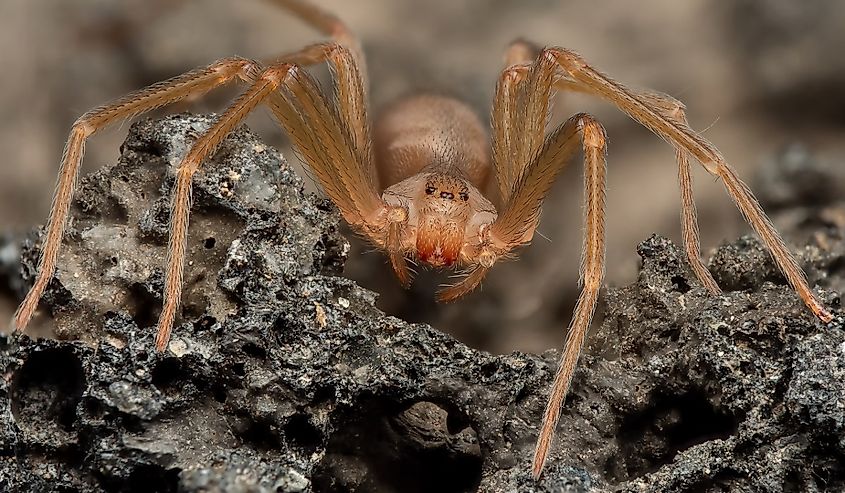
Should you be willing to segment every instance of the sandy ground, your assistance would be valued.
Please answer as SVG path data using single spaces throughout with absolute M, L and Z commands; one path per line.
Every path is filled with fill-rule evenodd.
M 464 98 L 483 116 L 487 115 L 502 51 L 509 41 L 520 36 L 577 50 L 600 69 L 629 84 L 661 90 L 684 100 L 693 126 L 703 130 L 745 178 L 753 177 L 757 168 L 791 141 L 805 142 L 820 156 L 841 157 L 845 144 L 840 142 L 845 72 L 838 50 L 845 38 L 838 28 L 845 22 L 845 8 L 835 1 L 821 1 L 805 7 L 785 2 L 740 1 L 728 5 L 706 0 L 605 1 L 508 1 L 426 2 L 369 0 L 352 2 L 318 2 L 338 13 L 361 36 L 369 61 L 375 109 L 397 96 L 418 90 L 445 92 Z M 85 111 L 132 90 L 230 54 L 262 58 L 318 40 L 319 36 L 264 1 L 80 0 L 73 2 L 9 0 L 0 3 L 0 62 L 5 72 L 0 99 L 0 230 L 22 232 L 45 219 L 64 138 L 74 119 Z M 521 261 L 500 266 L 490 276 L 482 292 L 459 304 L 440 308 L 428 302 L 436 282 L 424 282 L 408 299 L 391 279 L 381 256 L 370 254 L 350 262 L 348 274 L 380 292 L 387 312 L 453 329 L 468 343 L 496 351 L 540 350 L 560 343 L 575 295 L 580 242 L 580 170 L 575 166 L 560 179 L 545 209 L 540 238 L 521 254 Z M 630 282 L 637 270 L 636 244 L 654 231 L 679 241 L 677 176 L 671 148 L 609 106 L 577 97 L 566 97 L 558 114 L 591 111 L 606 125 L 610 138 L 608 211 L 608 284 Z M 701 171 L 694 174 L 705 251 L 747 230 L 718 183 Z M 116 159 L 126 126 L 105 131 L 90 142 L 84 166 L 87 171 Z M 265 114 L 252 117 L 249 124 L 284 152 L 287 144 Z M 217 111 L 234 92 L 225 91 L 177 110 Z

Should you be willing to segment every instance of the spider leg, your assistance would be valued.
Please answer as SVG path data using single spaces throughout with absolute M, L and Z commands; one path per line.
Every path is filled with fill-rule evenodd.
M 527 163 L 527 159 L 518 159 L 515 155 L 515 142 L 518 138 L 516 119 L 518 104 L 517 97 L 525 83 L 529 67 L 522 65 L 510 65 L 502 71 L 497 83 L 492 113 L 492 134 L 493 138 L 492 159 L 498 190 L 499 197 L 502 204 L 506 203 L 509 198 L 512 188 L 522 171 L 519 166 Z
M 679 166 L 678 174 L 681 194 L 681 210 L 682 238 L 685 252 L 691 268 L 701 284 L 713 295 L 717 295 L 722 292 L 709 270 L 704 264 L 701 258 L 700 233 L 692 186 L 691 167 L 688 153 L 682 149 L 676 147 L 676 160 Z
M 289 98 L 271 97 L 268 103 L 276 118 L 286 130 L 304 161 L 317 178 L 322 188 L 339 208 L 347 222 L 388 253 L 393 270 L 403 285 L 410 285 L 411 275 L 401 244 L 401 229 L 408 219 L 407 210 L 390 208 L 384 217 L 380 216 L 385 205 L 377 195 L 378 179 L 372 147 L 372 132 L 366 109 L 366 90 L 362 68 L 356 63 L 355 53 L 338 43 L 325 43 L 306 48 L 301 55 L 286 55 L 287 59 L 313 63 L 324 60 L 328 62 L 335 82 L 335 108 L 322 107 L 301 108 L 302 102 L 313 98 L 319 91 L 312 81 L 304 79 L 301 83 L 309 87 L 296 93 L 288 88 Z M 309 123 L 303 125 L 303 119 L 291 118 L 295 114 L 310 115 Z M 338 146 L 342 142 L 347 142 L 346 146 Z
M 493 146 L 493 162 L 502 204 L 506 203 L 515 183 L 530 161 L 533 152 L 537 151 L 542 140 L 552 111 L 552 104 L 557 98 L 551 93 L 545 96 L 548 100 L 540 113 L 530 108 L 529 103 L 532 95 L 527 90 L 531 64 L 542 50 L 540 46 L 527 40 L 519 38 L 510 43 L 505 52 L 504 59 L 505 65 L 501 73 L 497 84 L 492 116 Z M 573 90 L 558 74 L 553 74 L 554 89 Z M 533 121 L 529 128 L 523 127 L 525 121 Z M 542 101 L 543 95 L 536 100 Z M 532 142 L 526 145 L 526 141 Z
M 606 150 L 606 137 L 603 127 L 588 115 L 576 115 L 577 131 L 581 133 L 585 158 L 585 228 L 580 271 L 581 275 L 582 289 L 573 314 L 560 363 L 553 383 L 550 397 L 545 410 L 535 450 L 532 471 L 535 478 L 539 478 L 551 444 L 564 400 L 569 388 L 575 368 L 594 314 L 605 270 L 605 230 Z
M 550 51 L 569 75 L 596 95 L 610 101 L 627 114 L 672 144 L 686 155 L 695 158 L 712 174 L 721 178 L 729 194 L 747 221 L 768 247 L 775 261 L 789 282 L 810 310 L 821 320 L 825 322 L 832 320 L 832 315 L 817 298 L 808 285 L 804 273 L 748 187 L 737 175 L 711 143 L 692 130 L 686 123 L 686 118 L 668 118 L 659 111 L 648 104 L 649 97 L 638 96 L 621 85 L 589 66 L 578 55 L 565 50 L 555 49 Z
M 183 74 L 133 93 L 84 114 L 73 125 L 62 156 L 59 175 L 48 221 L 47 231 L 35 281 L 16 312 L 13 323 L 15 330 L 24 330 L 34 314 L 43 293 L 54 273 L 79 171 L 87 139 L 101 130 L 113 124 L 198 94 L 202 94 L 236 79 L 247 80 L 255 75 L 256 63 L 239 57 L 233 57 L 220 60 L 206 67 Z
M 342 20 L 311 2 L 306 0 L 267 0 L 270 2 L 291 12 L 301 20 L 325 35 L 330 37 L 337 43 L 347 48 L 351 53 L 356 65 L 360 70 L 363 81 L 365 99 L 368 91 L 366 61 L 360 41 Z M 283 55 L 274 60 L 274 62 L 288 61 L 285 59 L 290 55 Z
M 689 264 L 700 283 L 714 295 L 721 293 L 721 290 L 709 271 L 701 259 L 700 235 L 692 186 L 691 166 L 688 152 L 681 148 L 676 146 L 676 160 L 678 164 L 678 173 L 681 196 L 681 213 L 682 237 L 684 248 Z M 666 118 L 675 122 L 680 126 L 689 128 L 685 112 L 685 105 L 679 101 L 665 94 L 653 91 L 640 91 L 635 94 L 657 110 Z
M 505 252 L 528 241 L 536 226 L 541 204 L 558 174 L 579 149 L 579 139 L 584 152 L 585 178 L 585 226 L 581 273 L 582 290 L 573 315 L 559 366 L 544 415 L 535 450 L 532 471 L 535 478 L 539 477 L 547 457 L 563 402 L 566 395 L 588 330 L 595 310 L 604 273 L 605 239 L 604 225 L 605 217 L 606 137 L 603 127 L 591 115 L 579 114 L 572 117 L 547 137 L 543 147 L 528 166 L 515 187 L 507 206 L 490 228 L 490 244 Z
M 805 304 L 823 321 L 830 321 L 832 316 L 810 290 L 802 271 L 752 194 L 713 145 L 688 127 L 681 103 L 657 93 L 634 93 L 591 68 L 578 55 L 560 48 L 545 48 L 523 78 L 512 77 L 514 66 L 507 68 L 500 79 L 493 115 L 493 140 L 494 156 L 522 160 L 528 164 L 515 163 L 522 173 L 506 193 L 505 208 L 490 227 L 479 251 L 480 267 L 489 268 L 495 260 L 515 247 L 529 242 L 536 227 L 542 202 L 558 172 L 575 150 L 573 125 L 581 130 L 586 163 L 587 213 L 584 252 L 581 269 L 584 288 L 577 304 L 558 371 L 544 416 L 534 456 L 533 475 L 539 478 L 551 444 L 555 427 L 593 314 L 603 273 L 604 255 L 604 130 L 589 115 L 577 115 L 545 139 L 542 149 L 537 146 L 537 134 L 544 126 L 548 105 L 543 103 L 551 98 L 553 88 L 563 88 L 595 95 L 607 100 L 677 148 L 682 196 L 683 217 L 687 254 L 703 269 L 695 272 L 706 286 L 709 275 L 700 263 L 696 220 L 692 202 L 689 157 L 696 159 L 711 173 L 721 178 L 732 198 L 746 219 L 768 246 L 775 260 Z M 500 186 L 512 180 L 503 162 L 497 161 L 496 171 Z
M 360 72 L 350 51 L 337 43 L 327 43 L 316 46 L 324 51 L 323 58 L 329 63 L 335 82 L 334 106 L 328 103 L 314 80 L 305 74 L 299 75 L 280 88 L 279 92 L 270 96 L 268 103 L 273 114 L 290 136 L 295 147 L 328 196 L 339 208 L 346 221 L 366 234 L 374 216 L 382 210 L 384 204 L 377 191 L 376 173 L 371 151 L 371 138 Z
M 823 322 L 831 321 L 833 316 L 818 299 L 809 286 L 803 271 L 750 190 L 716 148 L 682 121 L 669 118 L 651 102 L 588 65 L 578 54 L 561 48 L 546 48 L 540 56 L 552 60 L 563 70 L 566 77 L 590 93 L 608 101 L 654 133 L 701 163 L 707 171 L 721 179 L 728 193 L 746 220 L 767 246 L 773 258 L 790 284 L 809 309 Z
M 332 38 L 332 42 L 316 44 L 306 48 L 278 56 L 267 62 L 267 66 L 289 63 L 305 66 L 317 64 L 328 61 L 336 83 L 336 102 L 342 107 L 342 113 L 352 130 L 356 148 L 362 155 L 361 163 L 372 168 L 372 173 L 365 173 L 365 176 L 377 177 L 371 154 L 370 124 L 366 114 L 366 107 L 369 89 L 366 58 L 359 39 L 349 27 L 337 16 L 307 0 L 266 0 L 269 2 L 288 11 L 310 26 L 323 34 Z M 350 56 L 338 55 L 338 46 L 343 47 Z
M 676 159 L 679 168 L 678 173 L 681 196 L 681 212 L 682 238 L 686 255 L 691 268 L 701 284 L 713 294 L 718 294 L 722 291 L 701 259 L 700 234 L 694 200 L 689 153 L 676 145 Z M 687 128 L 691 133 L 685 113 L 685 105 L 671 96 L 654 91 L 639 91 L 633 94 L 650 105 L 666 119 L 674 121 L 678 126 Z M 600 95 L 588 87 L 568 77 L 564 76 L 555 79 L 554 87 L 560 90 L 587 94 L 595 96 Z
M 339 118 L 349 123 L 342 129 L 348 129 L 354 142 L 353 148 L 359 158 L 358 165 L 363 167 L 360 177 L 370 177 L 364 186 L 367 190 L 378 186 L 375 182 L 377 175 L 372 155 L 371 130 L 366 109 L 366 99 L 363 74 L 360 66 L 356 64 L 354 53 L 348 50 L 344 45 L 334 42 L 313 44 L 298 51 L 279 56 L 272 65 L 287 63 L 303 66 L 314 65 L 327 62 L 335 82 L 335 101 Z M 278 98 L 271 98 L 269 102 L 271 110 L 278 119 L 284 115 L 284 111 L 276 112 Z
M 545 91 L 536 92 L 529 89 L 537 87 L 537 76 L 547 76 L 551 81 L 552 75 L 533 70 L 524 58 L 531 55 L 534 47 L 525 41 L 517 40 L 510 45 L 505 54 L 506 67 L 502 71 L 497 83 L 492 113 L 492 160 L 502 205 L 507 203 L 515 185 L 533 156 L 543 144 L 551 100 L 551 91 L 550 80 Z
M 340 44 L 324 44 L 325 58 L 333 67 L 336 78 L 336 94 L 347 94 L 353 101 L 338 101 L 336 108 L 330 105 L 313 79 L 299 65 L 283 62 L 265 69 L 246 92 L 241 95 L 194 144 L 180 165 L 173 194 L 170 241 L 165 282 L 164 306 L 158 324 L 156 347 L 160 352 L 167 347 L 181 296 L 190 205 L 191 180 L 205 158 L 212 154 L 228 133 L 238 125 L 261 103 L 267 104 L 275 117 L 290 136 L 300 154 L 314 173 L 323 189 L 338 207 L 346 220 L 378 244 L 385 246 L 390 227 L 407 219 L 402 213 L 386 206 L 379 196 L 371 174 L 367 173 L 371 163 L 366 161 L 369 155 L 358 145 L 357 138 L 369 138 L 366 130 L 350 128 L 358 118 L 364 118 L 363 91 L 352 53 Z
M 194 144 L 180 163 L 172 195 L 168 255 L 166 271 L 163 309 L 159 319 L 156 341 L 156 350 L 163 351 L 168 344 L 173 323 L 181 294 L 191 196 L 191 187 L 193 175 L 198 171 L 201 163 L 209 155 L 213 153 L 229 132 L 243 120 L 251 111 L 281 85 L 295 67 L 287 64 L 264 69 L 247 91 L 236 100 Z

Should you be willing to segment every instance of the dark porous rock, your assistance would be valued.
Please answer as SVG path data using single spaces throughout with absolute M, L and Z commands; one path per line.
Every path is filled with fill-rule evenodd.
M 40 339 L 17 335 L 0 338 L 0 410 L 6 418 L 0 428 L 0 491 L 366 492 L 833 491 L 845 489 L 845 387 L 845 338 L 841 316 L 827 326 L 814 319 L 780 277 L 771 275 L 757 243 L 744 240 L 721 250 L 712 266 L 717 279 L 743 279 L 720 296 L 711 296 L 698 284 L 679 248 L 657 235 L 641 243 L 642 270 L 635 284 L 605 291 L 602 323 L 591 335 L 561 417 L 556 442 L 542 478 L 536 483 L 529 473 L 535 437 L 560 354 L 556 349 L 539 356 L 522 354 L 495 356 L 466 347 L 438 330 L 388 317 L 374 307 L 375 295 L 340 276 L 348 247 L 331 203 L 303 193 L 302 182 L 279 155 L 242 127 L 229 137 L 195 180 L 183 310 L 166 353 L 153 351 L 154 325 L 160 308 L 166 241 L 167 201 L 178 159 L 211 119 L 184 115 L 134 124 L 118 162 L 82 180 L 59 271 L 42 303 L 56 337 Z M 800 260 L 813 267 L 825 301 L 838 308 L 830 277 L 820 277 L 842 252 L 800 249 Z M 40 243 L 34 235 L 22 251 L 22 273 L 31 282 Z

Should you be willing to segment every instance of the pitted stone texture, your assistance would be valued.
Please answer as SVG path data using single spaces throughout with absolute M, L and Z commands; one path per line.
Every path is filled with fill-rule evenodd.
M 845 450 L 840 440 L 845 414 L 841 406 L 842 318 L 824 327 L 812 318 L 788 286 L 767 273 L 755 242 L 744 239 L 720 250 L 711 266 L 717 279 L 730 277 L 744 264 L 742 289 L 714 297 L 698 284 L 678 247 L 656 235 L 639 245 L 643 267 L 635 284 L 605 290 L 602 323 L 591 334 L 558 427 L 557 439 L 542 479 L 535 483 L 529 472 L 536 434 L 560 353 L 493 355 L 475 350 L 428 326 L 407 324 L 374 308 L 375 295 L 339 275 L 345 260 L 345 240 L 337 233 L 338 217 L 329 203 L 304 194 L 300 181 L 282 159 L 243 128 L 234 133 L 196 179 L 185 306 L 167 352 L 153 351 L 154 323 L 160 303 L 168 199 L 174 165 L 210 118 L 184 115 L 133 125 L 119 162 L 83 180 L 60 271 L 45 300 L 62 340 L 33 340 L 23 335 L 1 339 L 0 411 L 8 418 L 0 431 L 0 491 L 318 491 L 503 491 L 526 492 L 639 491 L 805 491 L 845 488 Z M 806 248 L 799 255 L 816 273 L 827 272 L 841 251 Z M 31 280 L 37 242 L 26 247 L 22 267 Z M 822 289 L 823 298 L 837 309 L 837 294 Z M 813 278 L 828 285 L 834 277 Z

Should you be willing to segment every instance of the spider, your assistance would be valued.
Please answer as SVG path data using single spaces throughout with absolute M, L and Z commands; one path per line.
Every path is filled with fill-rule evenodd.
M 473 291 L 498 261 L 510 257 L 517 248 L 530 243 L 538 225 L 542 203 L 557 175 L 580 150 L 583 154 L 586 205 L 580 292 L 537 440 L 532 469 L 535 479 L 541 474 L 568 388 L 595 310 L 604 274 L 606 135 L 601 123 L 587 113 L 578 113 L 547 133 L 547 118 L 555 91 L 576 91 L 607 101 L 674 147 L 679 171 L 683 244 L 689 262 L 699 282 L 714 295 L 721 291 L 702 261 L 691 179 L 691 160 L 697 161 L 711 174 L 720 178 L 738 209 L 767 246 L 789 283 L 814 315 L 826 323 L 833 318 L 809 287 L 805 275 L 754 197 L 715 147 L 687 125 L 684 104 L 662 93 L 629 89 L 590 65 L 576 53 L 560 47 L 539 48 L 527 41 L 517 40 L 506 49 L 504 66 L 498 78 L 491 116 L 492 150 L 488 150 L 488 135 L 478 117 L 462 101 L 423 93 L 398 100 L 370 123 L 367 111 L 368 85 L 365 58 L 357 38 L 340 19 L 305 0 L 271 0 L 331 39 L 262 63 L 234 56 L 148 87 L 84 114 L 73 125 L 65 148 L 36 280 L 15 315 L 15 329 L 25 329 L 54 273 L 86 139 L 107 126 L 238 80 L 249 87 L 193 145 L 181 162 L 173 190 L 163 309 L 157 326 L 156 349 L 165 351 L 180 301 L 193 176 L 231 130 L 260 104 L 268 107 L 323 190 L 353 229 L 386 253 L 394 272 L 404 286 L 411 282 L 408 258 L 436 268 L 463 267 L 467 276 L 437 293 L 440 301 L 453 301 Z M 327 62 L 334 80 L 334 95 L 325 96 L 305 67 Z

